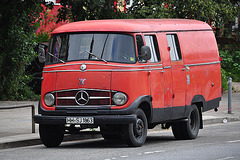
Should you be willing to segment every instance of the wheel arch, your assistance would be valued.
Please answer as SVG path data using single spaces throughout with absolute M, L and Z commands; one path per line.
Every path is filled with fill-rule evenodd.
M 203 129 L 203 121 L 202 112 L 205 106 L 206 106 L 206 102 L 204 97 L 201 95 L 195 95 L 192 100 L 191 105 L 196 105 L 198 109 L 200 118 L 200 129 Z
M 117 110 L 113 109 L 111 110 L 111 114 L 121 114 L 119 115 L 126 114 L 134 114 L 137 110 L 138 108 L 143 107 L 141 108 L 146 114 L 148 110 L 147 108 L 149 108 L 150 110 L 150 114 L 151 116 L 151 100 L 150 95 L 144 95 L 137 98 L 137 99 L 126 108 L 122 109 L 115 109 Z
M 148 123 L 152 122 L 151 121 L 152 115 L 152 108 L 150 103 L 146 101 L 143 101 L 139 106 L 139 108 L 143 110 L 147 118 Z

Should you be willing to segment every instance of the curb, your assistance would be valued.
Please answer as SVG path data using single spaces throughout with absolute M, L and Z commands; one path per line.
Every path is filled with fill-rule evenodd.
M 13 148 L 29 146 L 38 145 L 42 144 L 40 138 L 29 138 L 31 139 L 20 140 L 14 141 L 14 140 L 12 141 L 0 143 L 0 150 L 2 149 L 6 149 Z M 73 141 L 76 140 L 80 140 L 93 139 L 102 138 L 102 134 L 101 136 L 100 132 L 95 132 L 87 131 L 85 132 L 80 132 L 80 134 L 66 135 L 63 140 L 63 142 Z
M 0 144 L 0 149 L 7 149 L 12 148 L 23 147 L 28 146 L 37 145 L 42 143 L 40 139 L 38 138 L 35 139 L 23 140 L 18 141 L 6 142 Z
M 42 144 L 40 138 L 29 138 L 31 139 L 20 140 L 14 141 L 14 140 L 7 142 L 0 143 L 0 150 L 2 149 L 6 149 L 13 148 L 29 146 L 38 145 Z M 76 134 L 68 135 L 65 136 L 63 142 L 66 142 L 78 140 L 82 140 L 93 139 L 102 138 L 102 136 L 100 132 L 98 131 L 83 131 L 85 132 L 80 132 L 80 134 Z M 240 118 L 233 118 L 225 117 L 227 118 L 223 118 L 207 119 L 203 120 L 204 125 L 216 124 L 223 123 L 240 121 Z M 157 128 L 151 130 L 150 132 L 153 131 L 159 131 L 160 128 L 159 127 L 155 127 Z
M 233 117 L 227 117 L 223 118 L 219 118 L 211 119 L 207 119 L 203 120 L 203 124 L 206 125 L 215 124 L 220 123 L 224 123 L 231 122 L 240 121 L 240 118 L 235 117 L 231 118 Z

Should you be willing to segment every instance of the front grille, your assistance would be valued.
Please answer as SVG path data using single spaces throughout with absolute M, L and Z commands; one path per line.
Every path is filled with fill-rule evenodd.
M 56 92 L 56 106 L 87 106 L 104 105 L 111 105 L 111 93 L 110 91 L 102 90 L 95 90 L 82 89 L 78 90 L 74 90 L 60 91 Z

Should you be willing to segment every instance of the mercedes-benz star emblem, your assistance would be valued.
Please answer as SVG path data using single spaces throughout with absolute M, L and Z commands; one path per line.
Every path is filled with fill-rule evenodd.
M 87 104 L 90 98 L 89 97 L 88 93 L 86 91 L 80 90 L 80 91 L 76 93 L 75 98 L 76 103 L 79 105 L 83 105 Z

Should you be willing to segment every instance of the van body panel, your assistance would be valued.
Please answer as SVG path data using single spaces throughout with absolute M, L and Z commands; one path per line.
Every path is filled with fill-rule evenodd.
M 64 72 L 57 72 L 56 75 L 56 90 L 66 90 L 80 88 L 78 89 L 85 88 L 89 88 L 106 90 L 110 90 L 110 86 L 111 72 L 103 72 L 99 71 L 87 72 L 76 71 L 70 72 L 62 71 Z M 72 83 L 67 83 L 67 82 L 71 82 Z M 97 79 L 98 81 L 95 80 Z
M 173 114 L 172 118 L 177 119 L 183 117 L 185 109 L 186 101 L 185 102 L 185 97 L 187 92 L 185 87 L 186 85 L 186 77 L 185 70 L 183 70 L 183 64 L 180 60 L 180 64 L 179 62 L 174 63 L 173 61 L 171 66 L 172 68 L 172 74 L 173 94 L 173 98 L 172 96 L 173 102 L 173 108 L 172 110 Z M 181 91 L 185 90 L 184 91 L 184 92 Z
M 194 32 L 179 32 L 178 35 L 180 46 L 184 46 L 185 47 L 181 47 L 181 51 L 185 53 L 183 54 L 182 54 L 185 65 L 197 64 L 214 62 L 217 61 L 219 61 L 218 48 L 216 42 L 215 36 L 212 31 L 198 31 Z
M 164 81 L 163 70 L 162 65 L 158 66 L 159 65 L 155 66 L 154 65 L 153 63 L 151 67 L 150 65 L 149 72 L 150 72 L 148 76 L 149 76 L 150 85 L 150 89 L 152 100 L 152 107 L 155 108 L 164 108 Z
M 42 87 L 41 90 L 41 100 L 40 100 L 43 105 L 44 103 L 44 99 L 42 98 L 45 94 L 50 92 L 55 91 L 56 81 L 56 73 L 54 72 L 48 73 L 44 73 L 43 71 L 42 75 L 43 79 L 42 82 L 42 86 L 46 86 L 44 87 Z M 47 110 L 55 110 L 55 107 L 49 107 L 45 105 L 42 107 Z
M 134 69 L 135 68 L 128 69 L 124 71 L 122 71 L 112 72 L 112 78 L 111 89 L 117 91 L 127 93 L 125 94 L 130 95 L 132 96 L 128 96 L 128 101 L 125 105 L 121 106 L 114 106 L 110 108 L 115 109 L 121 109 L 125 108 L 131 104 L 135 100 L 139 97 L 143 95 L 150 95 L 149 80 L 148 75 L 147 77 L 148 72 L 148 68 L 146 71 L 145 67 L 141 69 L 138 68 Z M 139 70 L 141 71 L 136 71 Z
M 187 85 L 187 91 L 192 93 L 187 98 L 187 105 L 189 105 L 191 101 L 190 100 L 196 95 L 203 95 L 206 101 L 219 97 L 221 97 L 221 91 L 218 89 L 221 89 L 221 73 L 219 72 L 220 66 L 218 50 L 215 37 L 212 31 L 199 31 L 197 32 L 179 32 L 178 35 L 179 41 L 183 58 L 184 66 L 188 66 L 189 70 L 185 73 L 189 76 L 189 81 Z M 181 47 L 182 46 L 187 46 L 185 47 Z

